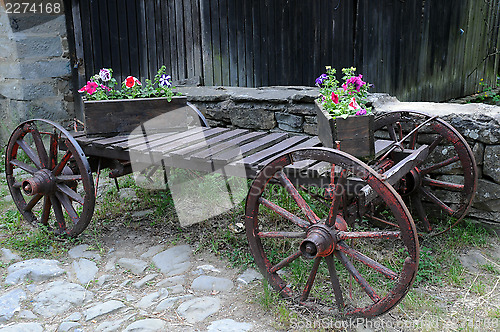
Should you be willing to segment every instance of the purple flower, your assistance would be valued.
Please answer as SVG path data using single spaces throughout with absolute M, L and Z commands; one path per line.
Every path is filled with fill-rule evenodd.
M 159 84 L 160 86 L 164 86 L 171 87 L 172 85 L 171 81 L 171 77 L 172 76 L 163 74 L 160 78 L 159 80 Z
M 111 71 L 108 69 L 101 69 L 99 73 L 99 75 L 102 81 L 106 82 L 110 80 L 111 78 Z
M 328 74 L 323 74 L 319 76 L 315 81 L 316 85 L 319 86 L 328 78 L 327 75 Z
M 368 114 L 367 113 L 366 109 L 361 109 L 357 111 L 355 115 L 357 116 L 362 115 Z

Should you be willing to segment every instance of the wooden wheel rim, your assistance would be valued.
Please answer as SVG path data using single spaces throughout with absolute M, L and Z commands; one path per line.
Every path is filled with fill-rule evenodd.
M 259 220 L 258 216 L 261 196 L 267 185 L 275 174 L 294 161 L 306 160 L 310 159 L 329 162 L 344 167 L 350 167 L 360 174 L 364 174 L 371 187 L 386 201 L 394 214 L 397 218 L 401 231 L 401 239 L 408 251 L 408 255 L 403 268 L 394 287 L 381 299 L 370 305 L 354 308 L 345 312 L 346 315 L 373 317 L 385 313 L 400 302 L 408 291 L 415 278 L 418 266 L 419 254 L 419 249 L 417 233 L 411 215 L 397 192 L 389 185 L 382 180 L 379 175 L 368 166 L 354 157 L 337 150 L 322 148 L 311 148 L 307 149 L 300 149 L 276 158 L 264 167 L 259 173 L 251 185 L 246 203 L 246 231 L 251 251 L 260 270 L 275 290 L 285 297 L 296 297 L 295 293 L 273 268 L 259 236 Z
M 87 226 L 93 214 L 95 203 L 95 193 L 90 166 L 83 151 L 77 142 L 66 130 L 56 123 L 43 119 L 33 119 L 21 123 L 13 132 L 9 140 L 6 151 L 6 177 L 9 190 L 18 209 L 25 219 L 34 224 L 43 224 L 52 228 L 48 221 L 48 215 L 51 209 L 56 216 L 55 233 L 60 235 L 75 236 L 81 233 Z M 57 168 L 61 179 L 64 175 L 61 171 L 69 169 L 69 161 L 75 162 L 79 180 L 75 180 L 76 184 L 82 186 L 85 193 L 83 198 L 75 189 L 71 192 L 67 190 L 66 182 L 62 181 L 52 185 L 62 189 L 43 191 L 33 196 L 33 200 L 27 200 L 19 184 L 25 182 L 26 177 L 15 176 L 14 168 L 20 166 L 16 164 L 19 150 L 23 150 L 27 155 L 23 141 L 30 135 L 36 143 L 42 142 L 43 147 L 37 146 L 30 154 L 35 156 L 28 161 L 27 165 L 35 169 L 38 173 L 55 174 Z M 61 144 L 65 144 L 67 161 L 60 160 L 52 161 L 51 157 L 56 156 Z M 40 201 L 43 199 L 42 215 L 40 219 L 32 212 L 35 204 L 31 205 L 34 200 Z M 81 212 L 69 211 L 72 200 L 78 200 L 82 206 Z M 50 141 L 48 148 L 41 137 L 45 135 L 58 138 Z M 52 128 L 51 133 L 38 131 L 40 126 L 48 126 Z M 68 227 L 68 220 L 72 225 Z M 37 165 L 37 158 L 40 165 Z M 68 217 L 64 216 L 65 211 Z

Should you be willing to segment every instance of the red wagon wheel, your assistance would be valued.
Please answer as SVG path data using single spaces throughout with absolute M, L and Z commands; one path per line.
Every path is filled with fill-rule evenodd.
M 322 148 L 310 148 L 297 150 L 277 158 L 265 166 L 258 174 L 251 186 L 246 200 L 246 231 L 251 251 L 259 268 L 272 287 L 283 296 L 323 311 L 359 316 L 372 317 L 385 313 L 401 301 L 413 282 L 418 268 L 419 254 L 418 238 L 412 218 L 401 198 L 393 188 L 381 179 L 380 175 L 359 160 L 341 151 Z M 386 209 L 380 216 L 399 227 L 394 231 L 382 231 L 374 227 L 363 216 L 375 204 Z M 299 170 L 301 165 L 308 165 L 307 170 L 329 169 L 325 176 L 311 177 Z M 367 191 L 372 191 L 373 200 L 362 207 L 360 197 Z M 311 199 L 312 196 L 324 198 L 320 200 Z
M 426 159 L 419 162 L 408 174 L 396 189 L 406 201 L 413 215 L 421 221 L 426 231 L 431 231 L 432 227 L 428 218 L 429 211 L 438 210 L 448 216 L 455 218 L 457 223 L 464 217 L 472 204 L 476 190 L 478 178 L 478 173 L 473 152 L 465 140 L 456 129 L 442 119 L 424 113 L 412 111 L 399 111 L 386 113 L 377 117 L 375 121 L 375 135 L 396 142 L 399 147 L 393 150 L 398 152 L 401 148 L 414 150 L 425 144 L 429 146 L 429 153 Z M 424 207 L 424 203 L 430 204 L 431 209 Z
M 34 119 L 21 123 L 13 132 L 9 140 L 6 152 L 6 177 L 10 192 L 17 207 L 25 219 L 34 224 L 45 225 L 60 235 L 76 236 L 84 230 L 90 221 L 93 213 L 95 202 L 94 188 L 90 166 L 81 148 L 72 136 L 61 126 L 51 121 L 40 119 Z M 56 221 L 51 224 L 51 219 Z

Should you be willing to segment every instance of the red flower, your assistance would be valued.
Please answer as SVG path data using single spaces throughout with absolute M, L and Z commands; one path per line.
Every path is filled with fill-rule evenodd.
M 339 97 L 336 93 L 335 95 L 335 92 L 332 92 L 331 99 L 332 100 L 334 104 L 338 104 L 339 102 Z
M 87 87 L 86 89 L 87 93 L 91 94 L 91 95 L 97 90 L 98 84 L 95 82 L 89 82 L 87 83 Z
M 128 88 L 132 88 L 135 84 L 136 79 L 132 76 L 128 76 L 126 79 L 125 83 Z

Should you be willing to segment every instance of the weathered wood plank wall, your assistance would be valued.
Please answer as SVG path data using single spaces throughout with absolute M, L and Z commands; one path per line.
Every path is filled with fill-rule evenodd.
M 429 100 L 440 101 L 477 92 L 479 80 L 483 77 L 490 85 L 498 74 L 500 41 L 500 0 L 414 1 L 385 0 L 381 1 L 353 0 L 251 0 L 73 0 L 73 17 L 77 54 L 83 54 L 86 79 L 103 67 L 112 67 L 118 79 L 132 74 L 142 79 L 153 76 L 163 63 L 174 79 L 199 81 L 206 85 L 248 86 L 297 85 L 314 85 L 314 79 L 322 73 L 326 64 L 339 68 L 355 65 L 367 80 L 374 83 L 376 91 L 392 93 L 402 100 Z

